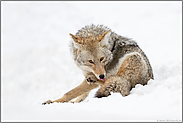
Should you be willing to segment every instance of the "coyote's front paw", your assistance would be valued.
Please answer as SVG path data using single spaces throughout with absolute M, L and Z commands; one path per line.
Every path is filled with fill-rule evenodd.
M 86 78 L 88 84 L 92 84 L 96 82 L 97 80 L 97 78 L 93 75 L 88 75 Z
M 43 101 L 42 105 L 53 103 L 53 101 L 49 100 L 48 100 L 44 102 Z

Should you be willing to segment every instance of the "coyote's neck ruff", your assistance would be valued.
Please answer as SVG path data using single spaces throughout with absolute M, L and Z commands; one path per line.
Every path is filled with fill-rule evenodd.
M 85 79 L 79 86 L 73 89 L 67 93 L 61 98 L 54 101 L 49 100 L 43 103 L 43 104 L 55 102 L 67 102 L 77 97 L 79 98 L 74 102 L 79 102 L 84 100 L 87 96 L 90 91 L 91 90 L 101 85 L 100 89 L 96 92 L 96 97 L 106 97 L 110 95 L 110 92 L 118 92 L 122 94 L 122 96 L 127 96 L 132 88 L 137 84 L 145 85 L 151 79 L 153 79 L 153 74 L 151 66 L 148 59 L 144 53 L 139 47 L 136 42 L 128 38 L 119 35 L 113 32 L 108 28 L 101 25 L 94 26 L 93 24 L 89 26 L 86 26 L 78 31 L 75 35 L 70 34 L 72 40 L 71 43 L 71 51 L 73 55 L 74 60 L 77 65 L 83 72 Z

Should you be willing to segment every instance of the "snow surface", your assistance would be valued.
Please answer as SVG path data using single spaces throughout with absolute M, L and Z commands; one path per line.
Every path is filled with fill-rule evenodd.
M 100 121 L 178 121 L 182 121 L 182 29 L 182 1 L 148 2 L 121 2 L 83 2 L 35 2 L 31 1 L 27 2 L 7 2 L 3 1 L 1 5 L 1 30 L 2 34 L 1 41 L 1 108 L 1 120 L 4 121 Z M 148 57 L 153 69 L 155 80 L 150 80 L 146 86 L 138 85 L 131 91 L 129 96 L 123 97 L 118 93 L 114 93 L 110 96 L 106 98 L 93 98 L 97 89 L 92 90 L 89 96 L 84 102 L 75 104 L 69 103 L 56 103 L 49 105 L 41 105 L 41 103 L 49 99 L 53 100 L 59 98 L 65 93 L 72 89 L 81 83 L 84 78 L 80 69 L 75 64 L 72 58 L 69 47 L 70 38 L 69 33 L 75 34 L 81 27 L 92 24 L 104 24 L 119 34 L 136 40 Z

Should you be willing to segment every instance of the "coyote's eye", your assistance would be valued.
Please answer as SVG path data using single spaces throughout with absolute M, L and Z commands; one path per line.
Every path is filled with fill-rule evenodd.
M 100 61 L 103 61 L 104 59 L 104 57 L 102 57 L 101 56 Z
M 89 63 L 93 64 L 95 63 L 91 60 L 89 60 Z

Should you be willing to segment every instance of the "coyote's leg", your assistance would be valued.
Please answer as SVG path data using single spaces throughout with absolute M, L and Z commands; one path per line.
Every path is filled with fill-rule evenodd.
M 89 93 L 91 91 L 87 92 L 78 97 L 75 101 L 72 101 L 72 103 L 78 103 L 84 101 L 89 94 Z
M 118 71 L 116 76 L 111 77 L 105 81 L 105 82 L 101 87 L 96 94 L 96 97 L 100 98 L 101 97 L 106 97 L 110 95 L 110 92 L 119 92 L 123 95 L 121 96 L 127 96 L 130 92 L 131 88 L 135 87 L 136 84 L 142 84 L 142 85 L 146 84 L 149 79 L 148 78 L 147 73 L 147 69 L 145 61 L 143 59 L 140 54 L 136 53 L 126 56 L 126 57 L 123 61 Z
M 122 96 L 126 96 L 129 95 L 131 87 L 131 85 L 126 79 L 121 76 L 114 76 L 112 77 L 111 77 L 105 81 L 105 82 L 97 92 L 95 96 L 96 97 L 100 98 L 102 97 L 106 97 L 110 95 L 110 92 L 117 92 L 121 93 Z
M 42 103 L 44 105 L 45 104 L 49 104 L 55 102 L 67 102 L 87 92 L 88 92 L 93 89 L 98 87 L 100 85 L 93 83 L 95 84 L 89 84 L 91 85 L 87 84 L 86 78 L 80 85 L 70 91 L 63 95 L 64 96 L 58 99 L 53 101 L 49 100 Z

